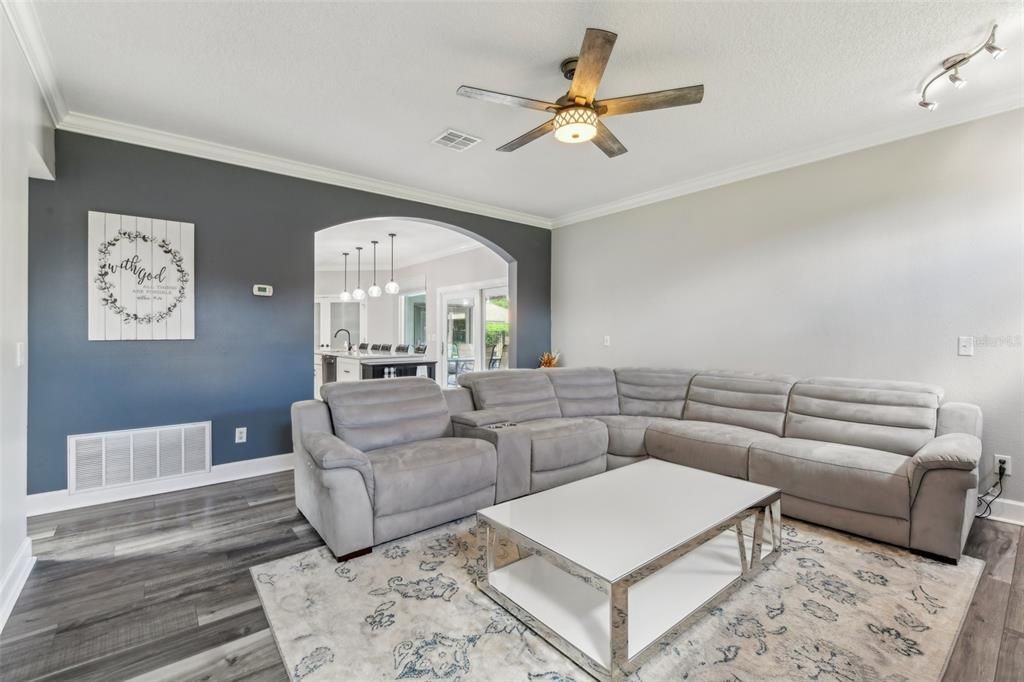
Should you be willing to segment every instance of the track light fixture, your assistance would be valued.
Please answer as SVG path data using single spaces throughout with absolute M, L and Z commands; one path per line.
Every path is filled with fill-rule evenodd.
M 993 60 L 997 60 L 1002 57 L 1006 50 L 1003 48 L 999 47 L 992 43 L 987 43 L 984 47 L 985 51 L 987 52 L 992 56 Z M 995 30 L 993 29 L 993 35 Z
M 918 107 L 931 111 L 937 107 L 936 103 L 928 100 L 927 94 L 929 87 L 943 76 L 947 76 L 952 85 L 958 89 L 962 88 L 968 82 L 960 76 L 959 69 L 965 66 L 976 56 L 984 50 L 996 60 L 1005 53 L 1005 49 L 1000 47 L 995 44 L 997 25 L 994 25 L 990 32 L 988 39 L 981 45 L 969 53 L 960 53 L 945 59 L 942 63 L 942 70 L 928 81 L 922 89 Z

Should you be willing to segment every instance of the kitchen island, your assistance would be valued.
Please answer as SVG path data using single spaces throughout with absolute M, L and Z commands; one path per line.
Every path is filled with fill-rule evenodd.
M 412 376 L 418 375 L 420 366 L 424 368 L 428 377 L 434 379 L 436 375 L 436 360 L 430 359 L 421 354 L 380 352 L 329 350 L 315 350 L 317 375 L 316 388 L 318 394 L 320 384 L 335 381 L 356 381 L 370 379 Z

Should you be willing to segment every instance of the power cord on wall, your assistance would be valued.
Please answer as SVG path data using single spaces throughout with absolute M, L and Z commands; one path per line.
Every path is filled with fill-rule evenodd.
M 983 519 L 989 518 L 992 513 L 992 504 L 1003 494 L 1003 480 L 1006 474 L 1006 467 L 1005 462 L 999 461 L 998 476 L 997 482 L 984 494 L 978 497 L 978 507 L 983 509 L 976 513 L 976 518 Z M 989 498 L 990 494 L 993 497 Z

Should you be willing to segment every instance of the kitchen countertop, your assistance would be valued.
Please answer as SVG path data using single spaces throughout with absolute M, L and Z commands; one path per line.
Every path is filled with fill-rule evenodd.
M 380 352 L 353 352 L 337 350 L 318 349 L 314 351 L 316 355 L 329 355 L 344 359 L 350 359 L 359 360 L 361 364 L 384 364 L 408 362 L 413 361 L 434 362 L 434 360 L 426 358 L 423 354 Z

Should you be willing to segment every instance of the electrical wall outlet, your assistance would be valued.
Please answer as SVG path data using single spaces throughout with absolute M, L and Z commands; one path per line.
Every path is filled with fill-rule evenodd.
M 235 443 L 238 444 L 245 443 L 247 440 L 247 427 L 237 427 L 235 430 Z
M 995 472 L 997 476 L 1001 462 L 1005 464 L 1005 476 L 1010 476 L 1012 473 L 1012 458 L 1006 455 L 994 454 L 995 466 Z
M 611 337 L 607 335 L 603 337 L 603 345 L 608 348 L 611 344 Z

